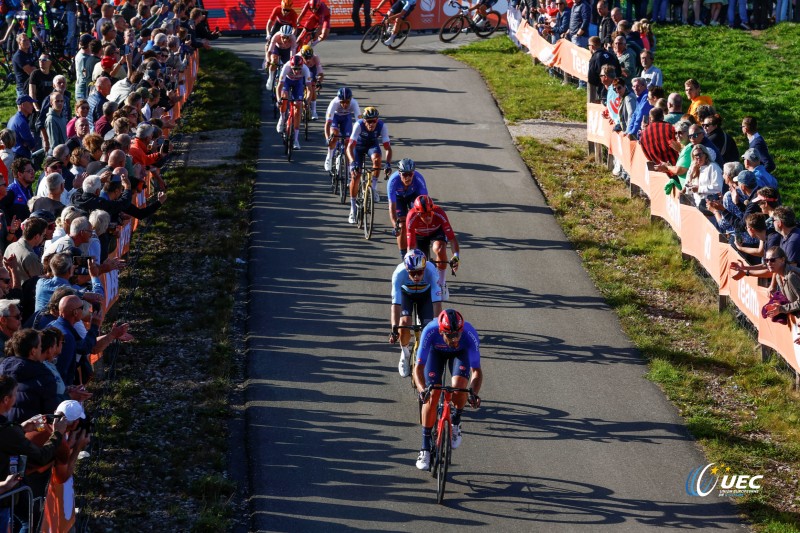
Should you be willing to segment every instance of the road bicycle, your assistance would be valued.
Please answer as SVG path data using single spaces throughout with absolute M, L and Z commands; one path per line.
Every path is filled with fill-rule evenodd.
M 294 125 L 296 113 L 300 112 L 297 108 L 302 104 L 303 100 L 293 100 L 285 98 L 281 98 L 281 102 L 287 101 L 288 103 L 287 119 L 282 134 L 282 138 L 284 146 L 284 151 L 288 161 L 291 161 L 294 148 L 294 137 L 295 127 Z
M 331 177 L 331 190 L 334 195 L 339 195 L 340 203 L 344 204 L 347 199 L 349 190 L 347 186 L 347 164 L 345 150 L 345 144 L 341 135 L 339 135 L 336 145 L 332 154 L 330 175 Z
M 270 93 L 273 112 L 273 119 L 277 119 L 279 112 L 279 99 L 278 80 L 283 64 L 283 62 L 279 60 L 273 80 L 271 85 L 267 84 L 267 89 Z M 269 75 L 269 68 L 270 64 L 268 59 L 264 62 L 264 67 Z
M 307 99 L 303 99 L 303 104 L 301 124 L 304 131 L 304 140 L 308 142 L 309 136 L 309 125 L 311 113 L 310 110 L 310 103 Z
M 363 229 L 365 239 L 369 240 L 372 234 L 374 223 L 374 201 L 372 187 L 374 177 L 372 173 L 380 168 L 372 168 L 373 172 L 368 172 L 366 177 L 359 167 L 356 172 L 361 175 L 359 183 L 359 189 L 356 200 L 356 221 L 358 229 Z
M 380 42 L 382 43 L 391 37 L 393 23 L 388 21 L 388 15 L 375 10 L 374 14 L 382 16 L 383 20 L 379 23 L 375 24 L 369 28 L 363 37 L 360 45 L 362 53 L 368 53 Z M 399 31 L 394 40 L 388 47 L 393 50 L 397 49 L 406 41 L 411 29 L 409 21 L 400 19 L 396 19 L 396 23 L 400 25 Z
M 478 12 L 469 13 L 469 6 L 459 3 L 454 0 L 450 0 L 449 5 L 458 8 L 460 12 L 448 19 L 444 24 L 440 30 L 439 35 L 440 40 L 444 42 L 452 42 L 465 28 L 472 31 L 479 37 L 486 38 L 492 35 L 497 29 L 501 22 L 501 16 L 498 12 L 493 10 L 487 11 L 485 16 L 481 16 Z
M 296 48 L 298 51 L 304 46 L 312 42 L 316 39 L 317 34 L 319 30 L 319 26 L 309 31 L 305 26 L 297 26 L 296 43 Z
M 451 463 L 451 452 L 452 424 L 451 419 L 453 406 L 452 397 L 454 393 L 466 393 L 471 397 L 478 399 L 471 388 L 459 388 L 443 385 L 429 385 L 425 392 L 426 399 L 433 390 L 440 390 L 439 402 L 437 408 L 437 417 L 431 432 L 431 453 L 430 469 L 432 476 L 437 479 L 437 503 L 443 504 L 448 470 Z M 420 411 L 422 408 L 422 402 L 420 402 Z

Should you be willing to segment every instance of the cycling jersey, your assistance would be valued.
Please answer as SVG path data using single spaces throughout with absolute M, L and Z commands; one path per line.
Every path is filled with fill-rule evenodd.
M 301 23 L 309 32 L 319 27 L 321 22 L 323 27 L 330 27 L 330 18 L 331 14 L 327 5 L 323 2 L 319 2 L 319 6 L 316 13 L 315 13 L 310 10 L 309 3 L 306 3 L 303 7 L 298 18 Z M 303 24 L 303 16 L 308 13 L 309 15 L 308 19 Z
M 390 142 L 387 125 L 379 119 L 375 128 L 371 131 L 366 127 L 364 119 L 360 119 L 356 122 L 350 137 L 349 142 L 356 145 L 356 150 L 361 151 L 365 151 L 370 148 L 379 147 L 382 142 L 386 147 Z
M 441 292 L 438 286 L 438 277 L 437 270 L 429 261 L 426 265 L 424 274 L 421 280 L 416 282 L 410 277 L 404 263 L 400 263 L 393 274 L 392 279 L 392 304 L 400 305 L 402 295 L 418 295 L 423 294 L 433 287 L 437 290 L 431 292 L 431 302 L 441 302 Z
M 440 231 L 444 234 L 447 239 L 451 241 L 455 239 L 455 234 L 443 209 L 439 206 L 435 206 L 432 215 L 431 224 L 427 224 L 422 218 L 419 212 L 415 209 L 410 210 L 407 216 L 406 223 L 407 241 L 408 249 L 417 248 L 417 237 L 426 237 L 431 236 Z
M 341 105 L 339 97 L 335 97 L 328 106 L 326 113 L 326 122 L 330 121 L 335 129 L 340 132 L 343 137 L 348 138 L 351 134 L 354 119 L 360 115 L 360 109 L 356 99 L 352 98 L 348 107 L 346 109 Z
M 270 28 L 274 31 L 285 25 L 288 25 L 294 28 L 297 26 L 298 20 L 298 15 L 292 8 L 288 14 L 284 14 L 280 5 L 278 5 L 273 10 L 267 22 L 266 28 L 268 37 L 270 34 Z
M 412 208 L 414 200 L 420 195 L 428 195 L 426 183 L 423 177 L 419 172 L 415 171 L 410 185 L 407 188 L 402 181 L 399 171 L 395 171 L 389 178 L 387 185 L 387 192 L 390 203 L 394 201 L 397 216 L 406 216 L 407 212 Z
M 469 322 L 465 322 L 462 334 L 457 347 L 452 348 L 446 344 L 443 336 L 439 331 L 438 321 L 434 320 L 426 325 L 421 334 L 416 363 L 424 365 L 426 385 L 441 384 L 445 364 L 449 364 L 450 375 L 469 378 L 470 369 L 480 369 L 480 345 L 477 332 Z
M 401 12 L 399 11 L 404 11 L 405 15 L 401 18 L 405 19 L 407 15 L 411 13 L 414 9 L 416 4 L 416 0 L 397 0 L 392 6 L 390 10 L 390 14 L 396 14 Z
M 321 61 L 318 55 L 315 54 L 310 60 L 306 61 L 306 66 L 310 69 L 312 79 L 316 79 L 318 75 L 323 74 L 323 69 Z
M 297 42 L 295 37 L 293 34 L 287 41 L 283 41 L 280 33 L 276 33 L 272 38 L 268 46 L 270 54 L 279 55 L 280 50 L 289 50 L 289 57 L 293 56 L 296 52 Z M 287 58 L 284 62 L 288 61 Z
M 291 69 L 291 65 L 287 62 L 282 69 L 279 78 L 279 85 L 282 85 L 286 91 L 290 93 L 291 100 L 302 100 L 304 91 L 306 84 L 311 83 L 311 76 L 308 69 L 304 64 L 300 71 L 296 72 Z

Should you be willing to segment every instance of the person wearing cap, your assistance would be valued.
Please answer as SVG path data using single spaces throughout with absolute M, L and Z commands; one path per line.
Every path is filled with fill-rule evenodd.
M 761 155 L 755 148 L 749 148 L 742 156 L 742 160 L 745 168 L 751 171 L 755 174 L 759 187 L 770 187 L 778 189 L 778 183 L 775 177 L 767 171 L 761 160 Z
M 763 164 L 767 171 L 771 173 L 775 171 L 776 167 L 774 160 L 770 154 L 765 140 L 758 132 L 758 125 L 757 118 L 753 116 L 745 116 L 742 120 L 741 130 L 746 136 L 748 140 L 748 148 L 755 149 L 760 156 L 761 163 Z
M 20 285 L 30 278 L 41 276 L 43 271 L 40 257 L 35 252 L 35 248 L 41 245 L 44 241 L 48 226 L 47 222 L 39 218 L 28 218 L 23 225 L 23 233 L 22 238 L 11 244 L 6 249 L 4 255 L 4 259 L 10 259 L 13 255 L 16 259 L 12 268 L 16 277 L 19 281 Z
M 730 197 L 726 196 L 723 202 L 716 201 L 708 207 L 713 211 L 717 210 L 726 222 L 719 227 L 729 233 L 745 233 L 746 229 L 745 222 L 747 215 L 761 212 L 760 207 L 755 200 L 758 195 L 758 186 L 754 174 L 749 171 L 743 170 L 733 178 L 734 189 L 730 191 Z
M 16 38 L 18 49 L 14 54 L 12 58 L 12 64 L 16 82 L 17 98 L 28 94 L 28 83 L 30 75 L 37 67 L 36 57 L 31 51 L 31 41 L 25 33 L 19 33 Z

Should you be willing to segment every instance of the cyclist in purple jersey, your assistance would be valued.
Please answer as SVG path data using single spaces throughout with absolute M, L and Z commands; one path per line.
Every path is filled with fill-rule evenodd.
M 472 389 L 474 395 L 467 398 L 466 393 L 454 393 L 453 402 L 455 409 L 452 418 L 452 449 L 459 447 L 462 440 L 461 417 L 465 405 L 469 399 L 471 407 L 479 408 L 480 402 L 479 393 L 483 379 L 480 361 L 480 345 L 477 332 L 469 323 L 465 322 L 461 314 L 453 309 L 445 309 L 440 313 L 437 321 L 432 321 L 423 329 L 414 370 L 417 389 L 424 403 L 422 409 L 422 444 L 416 464 L 418 469 L 427 470 L 430 465 L 431 431 L 436 419 L 436 409 L 438 404 L 440 391 L 434 389 L 426 398 L 425 393 L 427 386 L 442 383 L 445 365 L 449 367 L 453 387 Z
M 391 175 L 387 184 L 387 193 L 389 204 L 389 213 L 391 225 L 395 230 L 401 257 L 406 255 L 407 248 L 405 226 L 406 217 L 408 212 L 413 206 L 414 200 L 421 195 L 429 195 L 424 177 L 415 170 L 415 162 L 409 158 L 404 158 L 399 162 L 398 170 Z

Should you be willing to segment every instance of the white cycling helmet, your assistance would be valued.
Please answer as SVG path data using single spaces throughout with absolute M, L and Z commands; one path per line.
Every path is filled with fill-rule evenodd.
M 291 25 L 285 25 L 280 28 L 280 34 L 283 36 L 288 36 L 286 37 L 293 35 L 294 31 Z

